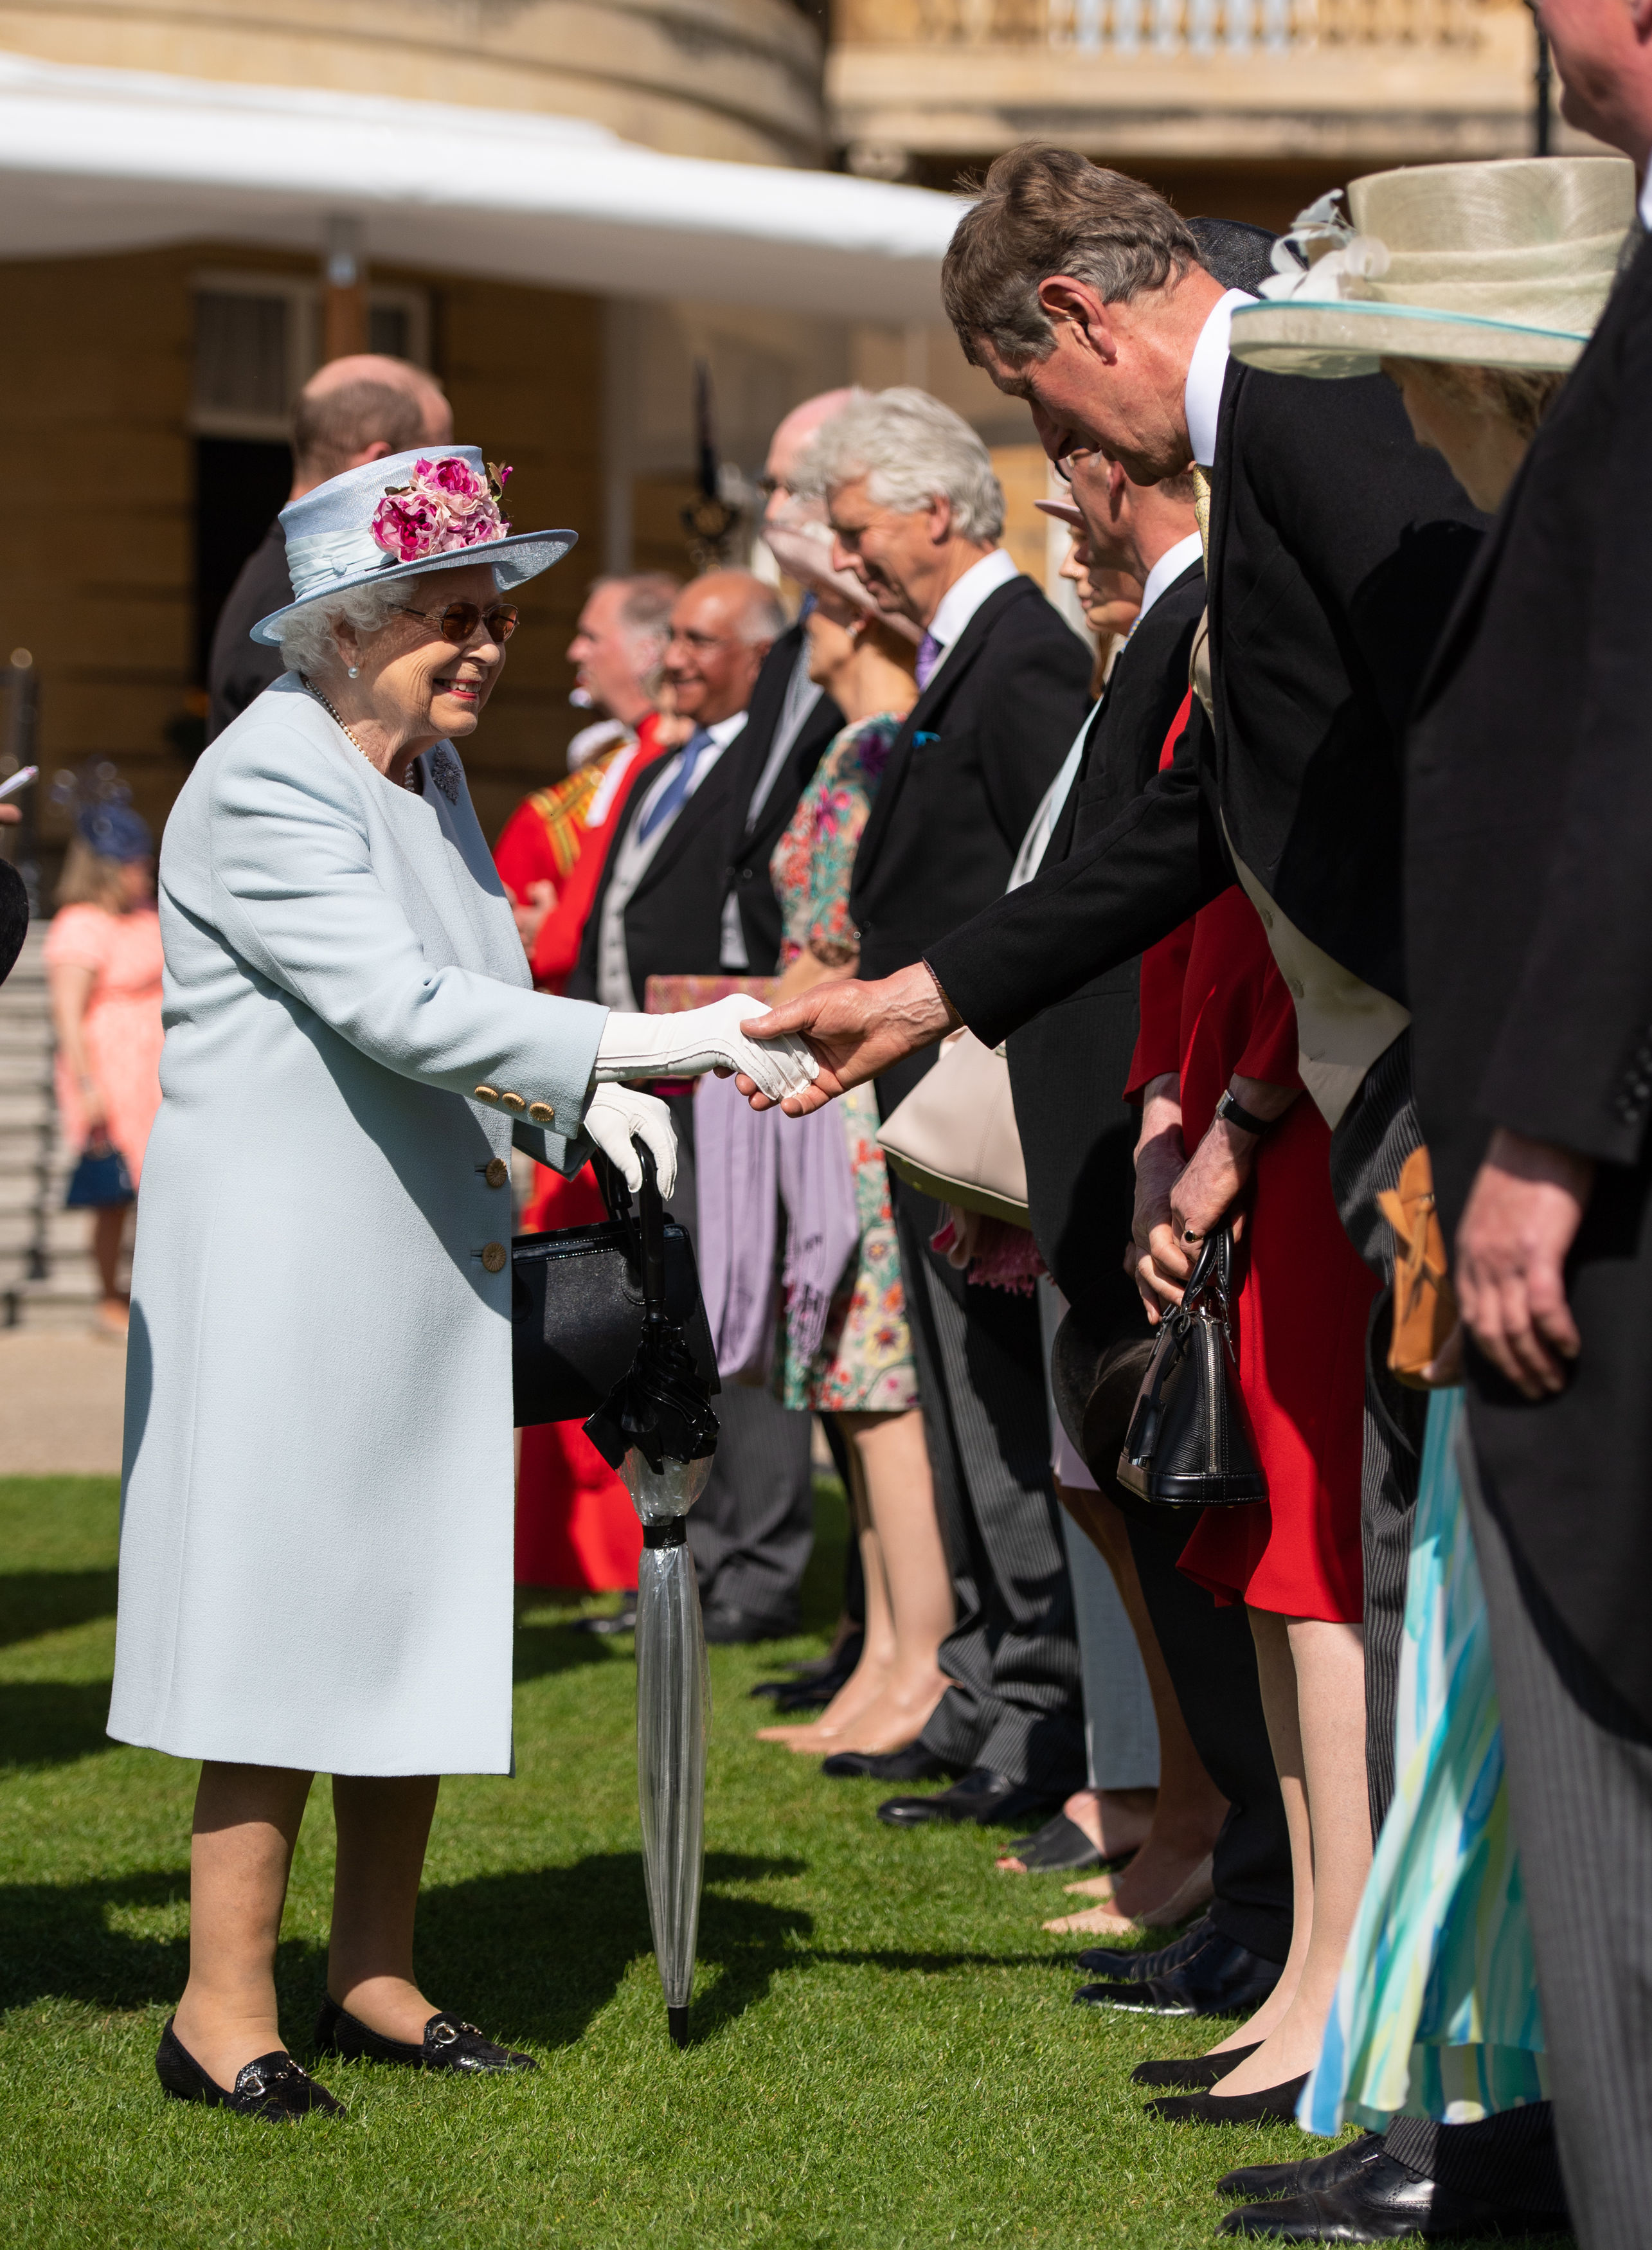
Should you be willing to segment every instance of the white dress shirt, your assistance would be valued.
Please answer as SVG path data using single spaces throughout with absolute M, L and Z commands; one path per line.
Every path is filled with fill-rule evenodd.
M 624 1012 L 639 1013 L 642 1003 L 631 984 L 624 929 L 624 914 L 650 864 L 680 816 L 680 806 L 644 838 L 641 833 L 650 811 L 679 771 L 685 753 L 681 749 L 663 762 L 619 844 L 603 900 L 598 938 L 597 988 L 605 1005 Z M 743 711 L 704 729 L 712 739 L 700 752 L 689 781 L 685 803 L 698 791 L 728 746 L 745 728 L 747 714 Z
M 1249 292 L 1230 288 L 1213 307 L 1194 349 L 1186 380 L 1184 397 L 1185 419 L 1195 465 L 1208 469 L 1214 463 L 1219 413 L 1229 355 L 1230 323 L 1236 309 L 1258 300 Z
M 1161 594 L 1201 556 L 1201 542 L 1196 530 L 1163 553 L 1151 567 L 1144 584 L 1140 609 L 1130 630 L 1132 633 L 1144 620 Z
M 944 595 L 926 630 L 941 651 L 930 676 L 932 681 L 944 665 L 950 652 L 980 607 L 995 590 L 1021 575 L 1019 568 L 1006 550 L 996 547 L 960 576 Z

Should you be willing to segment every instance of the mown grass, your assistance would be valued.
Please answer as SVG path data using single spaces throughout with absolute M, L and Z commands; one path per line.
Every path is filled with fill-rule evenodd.
M 1040 1918 L 1062 1909 L 1059 1881 L 997 1875 L 991 1835 L 888 1831 L 874 1821 L 875 1785 L 825 1784 L 815 1765 L 750 1739 L 762 1710 L 745 1693 L 778 1659 L 814 1652 L 836 1606 L 843 1533 L 840 1502 L 824 1492 L 802 1639 L 780 1648 L 712 1652 L 715 1721 L 707 1807 L 707 1879 L 690 2049 L 667 2046 L 637 1850 L 631 1646 L 567 1632 L 575 1603 L 528 1594 L 518 1621 L 517 1778 L 452 1780 L 443 1789 L 421 1915 L 420 1973 L 434 1997 L 540 2057 L 536 2075 L 483 2086 L 334 2064 L 324 2074 L 348 2107 L 348 2122 L 273 2129 L 162 2101 L 150 2067 L 156 2038 L 185 1975 L 187 1832 L 195 1770 L 109 1743 L 102 1731 L 113 1656 L 116 1497 L 107 1480 L 0 1480 L 0 2238 L 31 2246 L 382 2245 L 774 2246 L 1179 2245 L 1209 2241 L 1222 2208 L 1211 2186 L 1227 2165 L 1304 2153 L 1294 2128 L 1214 2132 L 1148 2125 L 1125 2080 L 1136 2060 L 1208 2045 L 1198 2025 L 1073 2008 L 1072 1942 L 1044 1935 Z M 332 1843 L 327 1791 L 319 1784 L 301 1841 L 279 1956 L 286 2031 L 302 2059 L 321 1989 Z

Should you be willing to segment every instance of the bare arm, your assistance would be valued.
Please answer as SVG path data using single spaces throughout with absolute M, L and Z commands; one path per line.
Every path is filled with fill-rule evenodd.
M 102 1094 L 93 1074 L 84 1043 L 84 1021 L 96 973 L 80 963 L 55 963 L 48 969 L 48 989 L 57 1040 L 79 1089 L 82 1108 L 88 1126 L 95 1129 L 105 1122 L 107 1112 Z

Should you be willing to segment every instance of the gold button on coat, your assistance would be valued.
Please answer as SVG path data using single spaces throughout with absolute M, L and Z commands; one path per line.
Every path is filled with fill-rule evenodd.
M 526 1105 L 523 1096 L 513 1092 L 506 1092 L 499 1097 L 501 1106 L 513 1113 L 520 1113 L 525 1108 Z
M 480 1101 L 492 1104 L 497 1102 L 499 1099 L 497 1090 L 486 1084 L 479 1084 L 473 1090 L 473 1098 Z
M 485 1180 L 490 1188 L 496 1190 L 506 1186 L 510 1176 L 510 1167 L 503 1157 L 496 1156 L 490 1161 L 485 1169 Z
M 496 1274 L 503 1270 L 506 1263 L 508 1254 L 505 1245 L 496 1241 L 485 1245 L 481 1254 L 481 1261 L 488 1273 Z
M 543 1101 L 535 1101 L 529 1105 L 527 1115 L 530 1122 L 541 1126 L 551 1126 L 554 1121 L 554 1111 L 552 1106 Z

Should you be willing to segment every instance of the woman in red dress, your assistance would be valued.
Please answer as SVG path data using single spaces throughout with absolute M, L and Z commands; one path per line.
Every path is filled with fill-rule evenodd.
M 1329 1128 L 1300 1084 L 1295 1009 L 1254 907 L 1235 886 L 1143 959 L 1140 1037 L 1130 1089 L 1144 1098 L 1133 1254 L 1150 1320 L 1180 1293 L 1201 1235 L 1227 1210 L 1238 1218 L 1241 1281 L 1231 1312 L 1238 1381 L 1270 1497 L 1252 1506 L 1211 1508 L 1197 1519 L 1180 1567 L 1222 1603 L 1246 1602 L 1256 1641 L 1261 1688 L 1292 1843 L 1294 1906 L 1292 1945 L 1277 1987 L 1258 2012 L 1212 2051 L 1243 2056 L 1193 2112 L 1217 2122 L 1224 2100 L 1274 2093 L 1273 2114 L 1291 2115 L 1302 2076 L 1313 2066 L 1372 1853 L 1365 1776 L 1360 1491 L 1366 1330 L 1377 1285 L 1339 1225 L 1329 1181 Z M 1225 1092 L 1264 1132 L 1214 1115 Z

